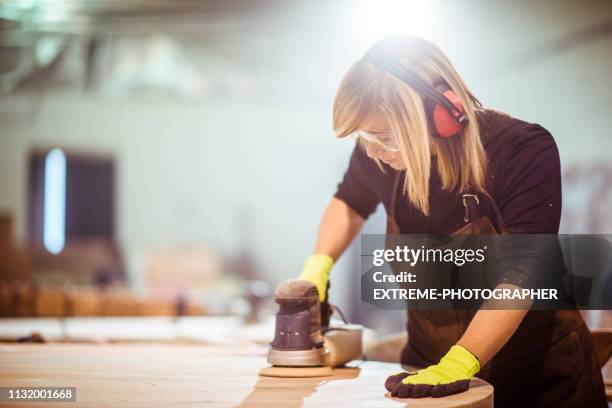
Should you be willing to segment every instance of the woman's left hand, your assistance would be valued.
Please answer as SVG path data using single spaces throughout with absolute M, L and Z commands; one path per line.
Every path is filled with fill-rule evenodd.
M 445 356 L 441 359 L 439 363 L 420 370 L 414 374 L 402 373 L 395 374 L 387 378 L 385 386 L 392 396 L 401 398 L 410 397 L 417 398 L 430 396 L 433 397 L 441 397 L 465 391 L 469 388 L 469 381 L 480 369 L 480 364 L 477 358 L 465 348 L 458 345 L 454 345 Z

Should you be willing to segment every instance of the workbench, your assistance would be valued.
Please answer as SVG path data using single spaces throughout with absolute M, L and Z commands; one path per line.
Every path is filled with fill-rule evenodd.
M 468 392 L 439 399 L 394 399 L 389 397 L 383 385 L 387 376 L 399 369 L 399 365 L 386 363 L 355 361 L 350 368 L 336 369 L 333 377 L 308 378 L 275 378 L 258 376 L 259 369 L 266 365 L 265 357 L 259 349 L 188 344 L 138 343 L 60 343 L 26 344 L 4 343 L 0 345 L 0 386 L 72 386 L 76 387 L 76 402 L 65 402 L 60 406 L 75 407 L 189 407 L 332 407 L 336 406 L 391 407 L 493 407 L 493 387 L 480 379 L 474 379 Z M 13 406 L 51 406 L 47 403 L 18 403 Z

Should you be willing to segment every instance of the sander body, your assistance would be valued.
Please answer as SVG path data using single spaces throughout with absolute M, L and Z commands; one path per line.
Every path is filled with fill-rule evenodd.
M 362 355 L 362 327 L 357 325 L 349 325 L 340 313 L 345 323 L 330 326 L 330 319 L 334 309 L 327 301 L 320 303 L 316 286 L 306 280 L 290 280 L 281 283 L 275 293 L 275 299 L 280 307 L 276 317 L 275 335 L 268 354 L 268 361 L 272 366 L 261 370 L 260 375 L 288 377 L 303 377 L 332 375 L 332 368 L 341 366 Z

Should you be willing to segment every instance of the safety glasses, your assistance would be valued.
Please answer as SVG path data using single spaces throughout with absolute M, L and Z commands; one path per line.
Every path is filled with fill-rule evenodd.
M 396 138 L 392 132 L 369 132 L 362 130 L 358 130 L 350 134 L 351 138 L 357 141 L 360 140 L 364 141 L 368 143 L 372 143 L 387 151 L 392 152 L 399 152 Z

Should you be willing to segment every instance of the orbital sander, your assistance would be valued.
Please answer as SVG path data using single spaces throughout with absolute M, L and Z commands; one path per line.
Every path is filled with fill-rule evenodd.
M 326 301 L 320 303 L 317 287 L 307 280 L 289 280 L 281 283 L 275 293 L 275 299 L 279 306 L 279 310 L 276 315 L 275 335 L 268 356 L 268 362 L 271 366 L 262 369 L 259 375 L 281 377 L 308 377 L 333 375 L 332 368 L 341 366 L 362 355 L 362 327 L 357 325 L 349 325 L 340 311 Z M 344 322 L 330 327 L 330 319 L 335 309 Z

